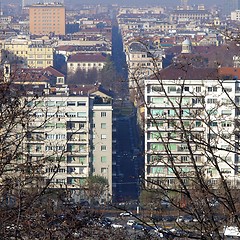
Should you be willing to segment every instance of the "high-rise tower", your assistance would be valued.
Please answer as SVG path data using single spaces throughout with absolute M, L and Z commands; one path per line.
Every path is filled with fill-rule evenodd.
M 66 17 L 64 4 L 58 3 L 39 3 L 37 4 L 31 5 L 29 8 L 29 14 L 30 32 L 31 34 L 40 35 L 47 35 L 51 34 L 60 35 L 65 35 L 65 17 Z

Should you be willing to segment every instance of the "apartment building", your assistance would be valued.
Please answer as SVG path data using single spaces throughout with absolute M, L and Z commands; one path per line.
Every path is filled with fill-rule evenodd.
M 240 21 L 240 10 L 234 10 L 236 11 L 232 11 L 231 14 L 231 20 L 236 21 Z
M 108 191 L 102 198 L 103 201 L 107 200 L 111 200 L 112 192 L 112 108 L 111 97 L 102 92 L 103 99 L 95 94 L 92 90 L 90 94 L 86 92 L 87 87 L 79 87 L 75 90 L 63 85 L 53 89 L 43 89 L 44 93 L 44 97 L 32 98 L 31 94 L 26 98 L 30 99 L 28 104 L 32 108 L 31 113 L 32 117 L 27 129 L 28 133 L 25 143 L 25 150 L 33 162 L 38 162 L 43 161 L 43 167 L 42 171 L 45 181 L 50 181 L 50 188 L 66 188 L 71 192 L 71 196 L 76 202 L 86 197 L 86 178 L 92 175 L 98 175 L 107 178 L 109 186 Z M 28 90 L 28 94 L 32 93 Z
M 187 22 L 191 20 L 200 21 L 198 22 L 205 21 L 211 19 L 212 16 L 211 13 L 206 10 L 194 10 L 190 9 L 192 10 L 174 10 L 170 15 L 170 22 Z
M 60 35 L 65 35 L 65 17 L 66 19 L 65 9 L 64 5 L 60 3 L 40 3 L 38 4 L 34 4 L 29 7 L 29 25 L 30 33 L 36 35 L 47 35 L 51 34 Z
M 75 73 L 78 69 L 82 70 L 87 71 L 95 69 L 98 71 L 102 70 L 104 66 L 106 63 L 107 59 L 106 55 L 100 53 L 90 54 L 79 53 L 77 54 L 70 55 L 67 61 L 67 72 L 70 73 Z
M 26 66 L 33 68 L 45 68 L 49 66 L 53 66 L 53 60 L 54 50 L 53 45 L 54 47 L 54 42 L 42 39 L 36 40 L 32 40 L 27 36 L 19 36 L 17 37 L 8 39 L 2 42 L 2 60 L 6 60 L 6 59 L 11 62 L 20 63 Z
M 177 179 L 176 171 L 185 183 L 190 185 L 195 173 L 194 167 L 201 170 L 209 184 L 217 188 L 220 176 L 219 171 L 233 186 L 239 186 L 239 176 L 238 172 L 239 164 L 237 141 L 238 143 L 239 111 L 234 103 L 239 104 L 239 92 L 240 82 L 235 78 L 230 78 L 223 80 L 219 80 L 218 70 L 214 69 L 200 69 L 189 68 L 188 70 L 171 66 L 161 71 L 159 79 L 150 79 L 145 81 L 145 100 L 147 105 L 145 107 L 145 173 L 146 185 L 150 186 L 154 182 L 163 184 L 167 187 L 173 186 L 177 187 L 179 183 Z M 216 162 L 219 169 L 216 168 Z
M 54 49 L 52 45 L 50 44 L 30 44 L 28 47 L 28 51 L 27 62 L 28 66 L 32 68 L 45 68 L 49 66 L 53 66 L 53 61 Z
M 129 87 L 130 89 L 136 87 L 136 81 L 141 85 L 143 80 L 154 73 L 154 71 L 162 69 L 162 61 L 164 54 L 162 50 L 156 45 L 150 41 L 145 43 L 142 43 L 140 39 L 140 41 L 134 40 L 136 41 L 132 41 L 125 45 L 126 61 L 126 62 L 128 66 L 129 80 Z

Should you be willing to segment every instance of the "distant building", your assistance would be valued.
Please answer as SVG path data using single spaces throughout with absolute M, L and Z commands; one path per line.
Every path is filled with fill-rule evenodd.
M 236 11 L 232 11 L 231 14 L 231 20 L 236 21 L 240 21 L 240 10 L 234 10 Z
M 147 42 L 146 44 L 142 43 L 141 42 L 136 40 L 137 41 L 133 41 L 126 45 L 125 49 L 126 53 L 126 61 L 128 66 L 129 78 L 129 85 L 130 89 L 135 88 L 136 86 L 136 80 L 141 85 L 144 79 L 148 78 L 148 77 L 161 69 L 162 69 L 162 62 L 164 55 L 164 54 L 163 50 L 153 43 Z
M 29 9 L 29 16 L 30 32 L 31 34 L 40 35 L 47 35 L 51 34 L 58 35 L 65 35 L 65 17 L 66 19 L 65 9 L 64 5 L 60 3 L 49 3 L 45 4 L 41 3 L 43 4 L 35 4 L 30 6 Z
M 200 21 L 209 20 L 211 17 L 211 13 L 206 10 L 174 10 L 170 15 L 170 21 L 173 22 L 186 22 L 192 20 Z
M 70 73 L 75 73 L 78 69 L 82 70 L 87 71 L 95 69 L 98 71 L 102 69 L 103 69 L 104 66 L 107 60 L 107 58 L 105 55 L 101 54 L 86 54 L 80 53 L 78 54 L 70 55 L 67 61 L 67 72 Z
M 2 46 L 2 52 L 3 50 L 2 56 L 3 60 L 7 59 L 11 62 L 20 63 L 23 65 L 33 68 L 45 68 L 48 66 L 53 66 L 53 53 L 54 51 L 53 46 L 53 42 L 47 39 L 45 40 L 41 39 L 37 40 L 31 40 L 29 37 L 25 36 L 17 36 L 19 37 L 9 39 L 5 41 L 3 41 Z
M 22 8 L 25 9 L 23 8 L 28 8 L 30 6 L 34 4 L 38 4 L 40 3 L 42 4 L 47 3 L 51 3 L 54 1 L 50 0 L 22 0 Z M 63 4 L 64 2 L 64 0 L 59 0 L 58 2 Z
M 191 41 L 187 38 L 186 40 L 182 42 L 182 52 L 180 53 L 192 53 L 192 46 Z

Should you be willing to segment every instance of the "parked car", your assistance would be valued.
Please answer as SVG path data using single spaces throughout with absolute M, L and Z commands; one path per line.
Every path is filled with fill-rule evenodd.
M 120 212 L 120 217 L 132 216 L 132 212 L 122 212 L 121 214 Z
M 229 237 L 238 237 L 238 240 L 240 236 L 240 232 L 237 226 L 226 226 L 224 229 L 224 236 Z
M 111 227 L 116 228 L 124 228 L 124 226 L 120 224 L 114 223 L 113 224 L 112 222 Z
M 132 228 L 135 230 L 144 230 L 145 228 L 143 224 L 141 223 L 136 223 L 132 225 Z
M 193 221 L 193 217 L 189 215 L 184 215 L 186 216 L 179 216 L 176 220 L 177 223 L 182 222 L 186 223 L 191 222 Z
M 135 224 L 135 220 L 131 219 L 127 221 L 127 225 L 129 226 L 133 226 L 131 225 Z

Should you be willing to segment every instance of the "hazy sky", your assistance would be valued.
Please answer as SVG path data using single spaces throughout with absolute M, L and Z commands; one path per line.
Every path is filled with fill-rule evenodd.
M 77 4 L 78 5 L 87 4 L 85 5 L 92 4 L 117 4 L 121 6 L 123 5 L 126 6 L 134 5 L 135 6 L 147 6 L 151 5 L 166 6 L 174 6 L 179 5 L 181 4 L 181 0 L 64 0 L 65 4 L 73 5 Z M 224 0 L 189 0 L 189 5 L 199 4 L 203 4 L 207 6 L 211 6 L 215 4 L 217 4 L 221 5 L 223 1 Z M 21 4 L 22 0 L 0 0 L 3 4 L 7 4 L 12 2 Z M 40 2 L 44 2 L 44 0 L 34 0 L 32 1 Z M 53 1 L 57 2 L 57 0 L 52 0 Z M 46 1 L 48 2 L 51 0 Z M 62 1 L 63 0 L 59 1 L 62 2 Z
M 143 5 L 161 5 L 172 5 L 177 6 L 175 5 L 180 5 L 181 1 L 179 0 L 79 0 L 65 0 L 68 2 L 77 2 L 81 4 L 94 4 L 92 3 L 99 4 L 106 4 L 115 3 L 119 5 L 138 5 L 136 6 Z M 189 4 L 193 5 L 194 4 L 200 4 L 211 5 L 216 4 L 222 1 L 223 0 L 189 0 Z

